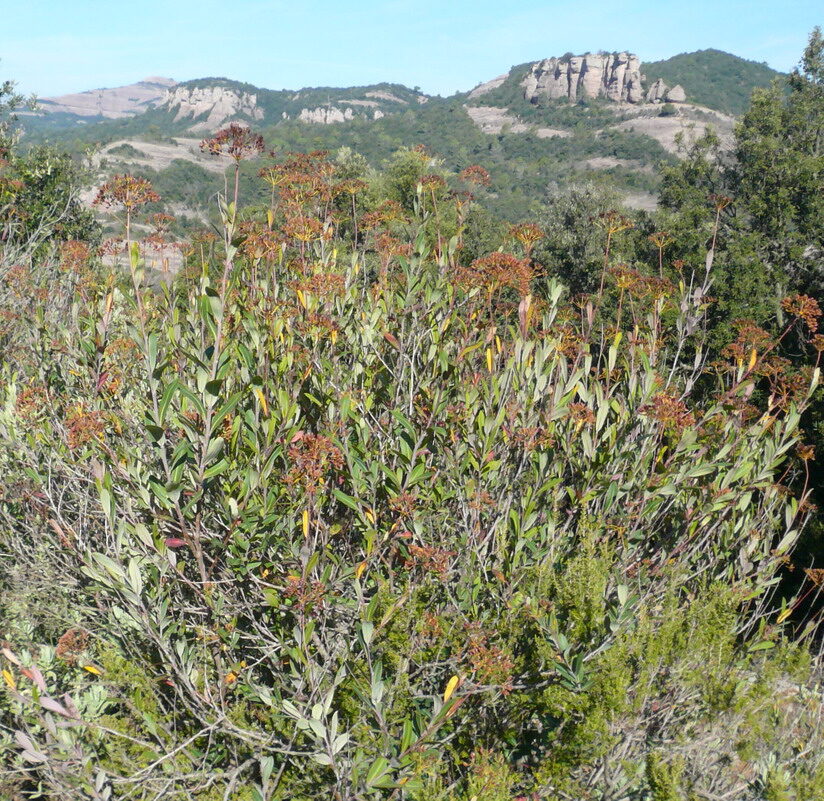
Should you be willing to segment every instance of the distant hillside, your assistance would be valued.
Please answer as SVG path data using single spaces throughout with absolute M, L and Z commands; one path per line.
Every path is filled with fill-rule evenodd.
M 175 86 L 176 82 L 172 79 L 152 76 L 131 85 L 113 88 L 103 88 L 55 97 L 40 98 L 38 102 L 44 112 L 51 113 L 62 113 L 79 117 L 104 118 L 119 118 L 135 115 L 143 112 L 161 100 L 167 90 Z
M 649 87 L 659 78 L 670 86 L 679 84 L 684 88 L 689 102 L 737 116 L 743 113 L 748 106 L 750 96 L 754 88 L 768 86 L 780 73 L 763 63 L 747 60 L 716 49 L 707 49 L 689 53 L 680 54 L 662 61 L 645 63 L 642 68 L 646 78 L 645 85 Z
M 431 97 L 399 84 L 273 90 L 221 77 L 206 77 L 164 87 L 159 81 L 142 81 L 140 89 L 156 93 L 150 98 L 137 97 L 134 86 L 114 90 L 122 112 L 131 101 L 144 110 L 107 119 L 71 113 L 77 102 L 24 119 L 25 138 L 30 144 L 49 140 L 79 155 L 95 147 L 100 181 L 113 172 L 135 172 L 150 178 L 176 214 L 204 215 L 198 201 L 220 189 L 222 164 L 201 154 L 198 141 L 232 120 L 247 124 L 264 135 L 267 147 L 279 153 L 347 147 L 362 155 L 373 167 L 381 167 L 401 147 L 422 144 L 443 159 L 446 168 L 457 172 L 476 162 L 494 175 L 486 203 L 498 216 L 517 220 L 535 213 L 547 193 L 574 183 L 594 181 L 614 188 L 635 208 L 655 208 L 658 185 L 657 166 L 678 156 L 678 141 L 695 139 L 710 125 L 729 142 L 737 114 L 745 110 L 752 88 L 767 85 L 779 72 L 716 50 L 705 50 L 646 65 L 632 52 L 569 54 L 515 66 L 504 75 L 448 98 Z M 102 90 L 77 96 L 94 112 Z M 657 79 L 667 87 L 651 91 Z M 256 166 L 248 166 L 249 177 L 256 175 Z

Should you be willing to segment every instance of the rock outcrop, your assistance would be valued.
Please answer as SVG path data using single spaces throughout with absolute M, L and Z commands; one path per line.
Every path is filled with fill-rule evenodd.
M 313 108 L 302 108 L 296 119 L 302 122 L 320 124 L 332 124 L 350 121 L 356 118 L 371 118 L 377 120 L 385 116 L 384 112 L 378 108 L 368 108 L 358 113 L 351 107 L 342 108 L 332 105 Z M 342 102 L 359 106 L 367 106 L 378 105 L 365 101 L 351 100 Z
M 664 101 L 668 88 L 665 82 L 660 77 L 647 89 L 646 98 L 647 102 L 654 103 L 659 103 Z
M 573 101 L 583 98 L 603 97 L 609 100 L 619 102 L 639 103 L 644 99 L 639 59 L 633 54 L 623 52 L 615 54 L 590 54 L 560 58 L 551 58 L 534 63 L 522 82 L 525 99 L 535 104 L 543 99 L 557 99 L 564 98 Z
M 175 122 L 188 118 L 197 119 L 206 115 L 205 119 L 198 121 L 190 130 L 212 130 L 239 114 L 255 120 L 263 119 L 264 113 L 257 105 L 257 95 L 245 92 L 241 93 L 225 87 L 217 86 L 193 87 L 179 86 L 167 93 L 162 104 L 171 111 L 176 110 Z
M 469 93 L 469 98 L 474 99 L 488 93 L 501 86 L 509 76 L 509 73 L 507 72 L 489 81 L 480 84 Z
M 666 102 L 677 103 L 682 103 L 686 101 L 686 93 L 682 86 L 677 85 L 669 89 L 663 79 L 658 78 L 649 88 L 646 94 L 646 98 L 647 102 L 656 103 Z
M 98 89 L 79 93 L 38 99 L 42 111 L 55 113 L 62 112 L 85 117 L 95 117 L 100 116 L 112 119 L 134 116 L 163 101 L 165 95 L 169 89 L 177 85 L 174 80 L 161 77 L 148 77 L 134 84 L 122 87 Z
M 314 109 L 305 108 L 300 111 L 297 119 L 303 122 L 322 124 L 330 124 L 348 121 L 354 119 L 354 113 L 352 108 L 341 109 L 335 106 L 328 106 L 326 107 L 318 107 Z

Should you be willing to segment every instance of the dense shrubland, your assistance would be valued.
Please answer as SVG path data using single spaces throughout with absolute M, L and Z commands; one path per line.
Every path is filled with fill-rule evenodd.
M 507 801 L 514 799 L 808 799 L 824 797 L 824 726 L 815 623 L 796 614 L 823 574 L 810 568 L 796 592 L 779 587 L 801 531 L 815 511 L 810 502 L 812 451 L 802 427 L 814 414 L 822 341 L 818 304 L 791 275 L 765 320 L 720 319 L 740 293 L 715 294 L 748 238 L 743 212 L 716 188 L 711 199 L 700 182 L 721 180 L 697 155 L 665 174 L 670 233 L 614 211 L 596 188 L 556 197 L 538 224 L 502 225 L 476 206 L 490 177 L 476 166 L 454 176 L 422 148 L 402 150 L 382 174 L 368 173 L 356 154 L 294 154 L 257 165 L 261 189 L 247 199 L 242 165 L 261 143 L 243 128 L 230 128 L 203 146 L 231 164 L 219 202 L 220 226 L 191 238 L 177 274 L 158 272 L 172 221 L 152 207 L 157 194 L 147 180 L 126 175 L 100 188 L 97 201 L 115 213 L 122 233 L 98 249 L 93 228 L 73 238 L 54 234 L 29 247 L 14 205 L 27 183 L 4 167 L 0 269 L 0 462 L 5 478 L 0 497 L 0 661 L 0 797 L 15 799 L 377 799 Z

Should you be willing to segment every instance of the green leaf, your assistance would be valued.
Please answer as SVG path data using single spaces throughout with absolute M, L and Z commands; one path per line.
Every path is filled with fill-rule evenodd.
M 387 772 L 389 768 L 389 761 L 383 757 L 378 757 L 369 769 L 366 778 L 366 785 L 369 787 L 381 787 L 380 783 L 381 779 L 385 778 Z

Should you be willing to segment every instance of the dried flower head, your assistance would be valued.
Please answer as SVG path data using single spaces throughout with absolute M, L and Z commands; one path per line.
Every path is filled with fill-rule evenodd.
M 253 133 L 249 127 L 236 123 L 231 123 L 228 126 L 218 131 L 212 138 L 203 140 L 200 145 L 201 151 L 214 155 L 227 155 L 236 162 L 259 155 L 264 151 L 265 147 L 264 141 L 261 135 Z
M 817 300 L 807 295 L 797 294 L 783 299 L 781 304 L 784 311 L 802 320 L 811 333 L 815 333 L 818 329 L 819 320 L 822 313 Z
M 293 439 L 288 451 L 289 462 L 292 466 L 287 476 L 287 483 L 293 486 L 300 486 L 310 494 L 316 493 L 324 483 L 329 473 L 334 470 L 341 470 L 344 463 L 342 453 L 327 437 L 300 432 Z
M 509 228 L 509 236 L 519 242 L 524 248 L 529 255 L 536 244 L 545 237 L 545 233 L 537 224 L 527 222 L 514 225 Z
M 466 182 L 479 186 L 489 186 L 491 180 L 489 172 L 479 165 L 471 165 L 463 170 L 460 174 L 460 178 Z
M 528 259 L 519 259 L 515 256 L 507 253 L 496 252 L 487 256 L 475 259 L 469 267 L 460 268 L 456 275 L 456 283 L 469 288 L 480 287 L 485 289 L 490 295 L 496 291 L 507 288 L 514 289 L 522 296 L 529 294 L 531 281 L 534 275 Z
M 93 203 L 104 207 L 121 206 L 128 211 L 132 211 L 142 205 L 160 200 L 160 196 L 154 191 L 151 184 L 147 179 L 128 174 L 116 175 L 109 181 L 102 185 L 99 189 Z

